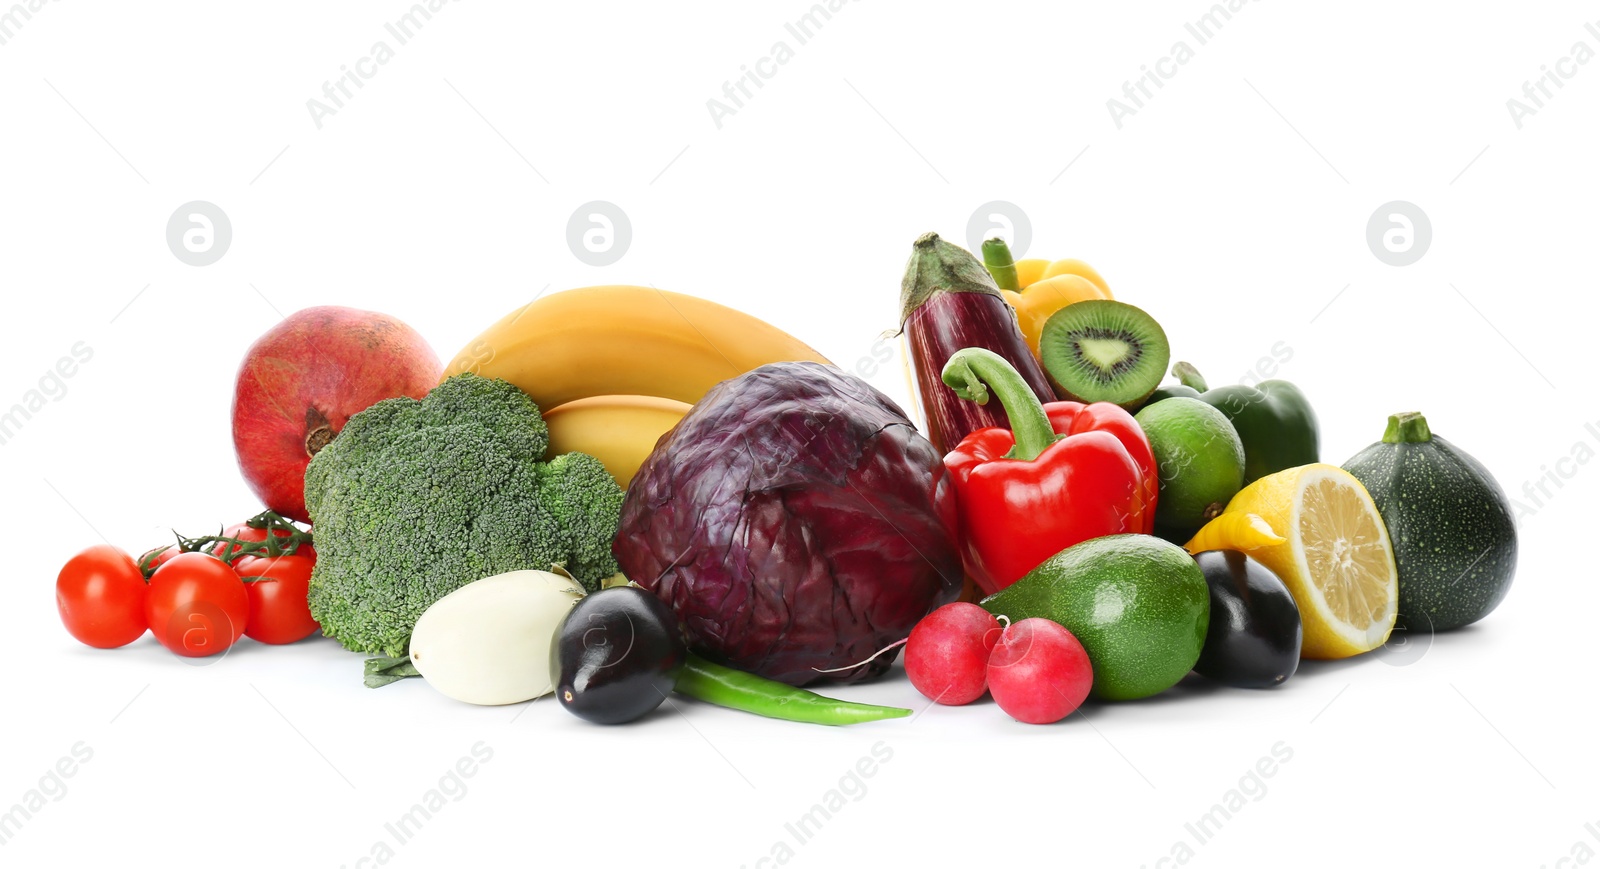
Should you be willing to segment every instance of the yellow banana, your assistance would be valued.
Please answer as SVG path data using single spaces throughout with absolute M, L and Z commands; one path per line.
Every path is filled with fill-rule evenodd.
M 604 395 L 585 398 L 563 404 L 542 414 L 549 429 L 550 441 L 547 458 L 570 452 L 583 452 L 597 457 L 625 490 L 663 433 L 676 425 L 690 409 L 690 404 L 653 396 L 625 395 Z
M 696 297 L 644 287 L 602 286 L 576 289 L 543 296 L 507 315 L 466 346 L 446 368 L 445 377 L 467 371 L 508 380 L 523 389 L 542 408 L 555 408 L 578 399 L 606 395 L 653 395 L 693 404 L 715 384 L 769 363 L 806 360 L 827 363 L 818 352 L 780 329 L 742 312 Z

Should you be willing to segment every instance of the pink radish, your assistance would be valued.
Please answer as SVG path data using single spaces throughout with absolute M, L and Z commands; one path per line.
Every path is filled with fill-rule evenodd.
M 1033 724 L 1047 724 L 1061 720 L 1079 707 L 1089 693 L 1092 682 L 1091 662 L 1080 642 L 1063 626 L 1044 618 L 1029 618 L 1009 625 L 1004 630 L 988 659 L 986 676 L 991 693 L 1001 709 L 1018 721 Z M 910 663 L 908 650 L 907 670 Z
M 1001 635 L 1001 626 L 994 616 L 976 604 L 959 602 L 942 606 L 919 621 L 910 634 L 906 648 L 905 669 L 914 687 L 927 697 L 943 705 L 964 705 L 981 697 L 985 692 L 989 657 Z

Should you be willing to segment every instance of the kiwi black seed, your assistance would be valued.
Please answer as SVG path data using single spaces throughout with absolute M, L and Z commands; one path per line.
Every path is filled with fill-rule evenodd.
M 1042 329 L 1040 344 L 1042 366 L 1061 397 L 1084 402 L 1111 402 L 1127 407 L 1137 406 L 1159 386 L 1171 357 L 1167 338 L 1161 326 L 1142 309 L 1114 300 L 1089 300 L 1068 305 L 1051 316 Z

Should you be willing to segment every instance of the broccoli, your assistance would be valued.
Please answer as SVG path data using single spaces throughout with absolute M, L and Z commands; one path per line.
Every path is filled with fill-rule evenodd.
M 590 592 L 619 570 L 610 550 L 625 493 L 596 457 L 571 452 L 544 463 L 549 433 L 535 403 L 512 383 L 465 373 L 444 381 L 421 400 L 403 397 L 383 401 L 351 417 L 339 434 L 312 459 L 305 476 L 305 501 L 313 521 L 317 559 L 310 582 L 308 605 L 326 633 L 351 650 L 395 656 L 403 654 L 417 619 L 436 600 L 477 579 L 517 569 L 546 569 L 560 563 Z

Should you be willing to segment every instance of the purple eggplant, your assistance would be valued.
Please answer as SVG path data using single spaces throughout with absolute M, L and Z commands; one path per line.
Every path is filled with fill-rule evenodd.
M 942 454 L 948 452 L 970 433 L 981 428 L 995 426 L 1010 428 L 1006 413 L 997 400 L 982 405 L 962 399 L 940 379 L 945 364 L 955 352 L 968 347 L 981 347 L 1000 355 L 1015 368 L 1042 402 L 1056 401 L 1048 379 L 1027 344 L 1011 306 L 1007 304 L 985 266 L 966 250 L 929 232 L 916 240 L 902 284 L 902 331 L 908 343 L 918 401 L 929 439 Z

